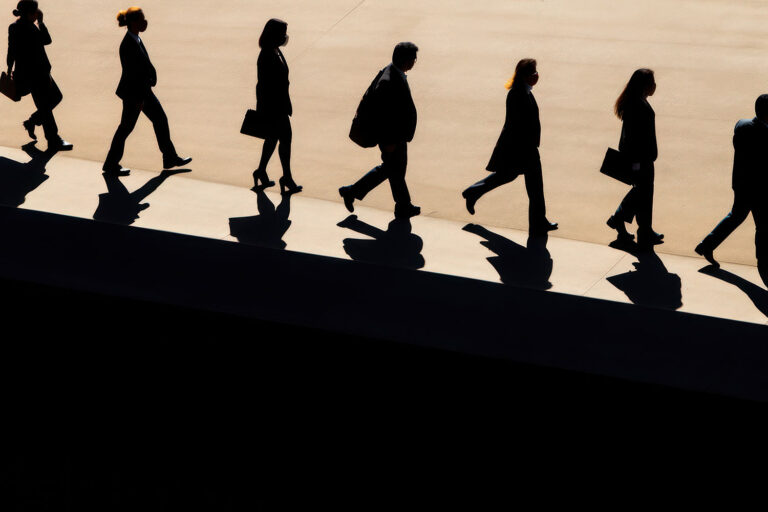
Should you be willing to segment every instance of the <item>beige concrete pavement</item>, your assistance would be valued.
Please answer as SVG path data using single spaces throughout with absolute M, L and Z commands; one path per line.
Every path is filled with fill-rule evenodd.
M 475 218 L 466 212 L 458 192 L 482 176 L 504 118 L 504 84 L 519 57 L 537 57 L 542 80 L 535 89 L 543 126 L 541 149 L 549 214 L 562 225 L 558 236 L 605 245 L 613 238 L 604 223 L 626 189 L 597 173 L 605 148 L 617 143 L 621 123 L 611 114 L 612 103 L 633 70 L 644 65 L 657 71 L 658 91 L 651 101 L 656 111 L 660 154 L 656 176 L 655 227 L 667 236 L 661 251 L 685 256 L 730 208 L 731 131 L 737 119 L 752 116 L 754 100 L 768 84 L 768 41 L 764 36 L 768 5 L 763 2 L 631 0 L 540 0 L 466 2 L 457 0 L 233 0 L 224 4 L 207 0 L 145 0 L 149 30 L 142 35 L 159 73 L 157 92 L 170 118 L 173 137 L 180 152 L 195 157 L 195 179 L 246 187 L 259 156 L 260 142 L 237 133 L 245 110 L 254 105 L 258 35 L 268 17 L 281 17 L 289 23 L 290 42 L 284 51 L 291 69 L 291 92 L 294 104 L 294 170 L 307 196 L 338 202 L 337 188 L 352 181 L 378 162 L 378 153 L 355 147 L 346 137 L 358 99 L 378 69 L 388 63 L 394 43 L 409 39 L 420 45 L 419 62 L 408 75 L 419 113 L 419 127 L 410 151 L 408 181 L 415 201 L 429 217 L 525 230 L 527 201 L 521 179 L 488 195 L 478 205 Z M 49 48 L 54 75 L 66 97 L 56 113 L 63 135 L 75 143 L 76 158 L 102 161 L 119 119 L 120 103 L 114 92 L 121 71 L 117 51 L 124 30 L 116 26 L 115 13 L 128 5 L 116 0 L 41 1 L 54 42 Z M 143 118 L 129 141 L 123 164 L 132 167 L 158 169 L 161 162 L 150 124 Z M 17 148 L 27 140 L 20 123 L 33 109 L 30 98 L 16 104 L 3 100 L 0 121 L 0 144 Z M 722 261 L 755 264 L 752 218 L 717 251 Z M 389 190 L 383 186 L 371 194 L 364 204 L 380 209 L 391 209 Z M 270 166 L 272 176 L 280 173 L 276 156 Z M 13 21 L 7 4 L 7 23 Z
M 749 265 L 723 264 L 725 280 L 699 273 L 706 262 L 700 258 L 660 254 L 658 258 L 642 257 L 636 270 L 637 257 L 604 245 L 550 236 L 544 249 L 528 244 L 527 232 L 501 227 L 468 226 L 463 222 L 424 216 L 413 218 L 410 236 L 397 238 L 390 259 L 382 246 L 369 252 L 383 263 L 399 264 L 405 251 L 405 263 L 424 261 L 411 265 L 428 271 L 615 301 L 639 304 L 762 324 L 768 321 L 768 293 L 762 285 L 756 268 Z M 371 234 L 383 236 L 393 218 L 391 212 L 356 204 L 357 224 L 350 222 L 348 213 L 342 204 L 299 194 L 293 196 L 275 213 L 284 198 L 271 189 L 261 201 L 248 188 L 196 180 L 197 169 L 191 165 L 192 172 L 169 177 L 143 201 L 149 204 L 132 225 L 217 239 L 237 241 L 230 228 L 231 219 L 246 218 L 253 231 L 240 241 L 331 257 L 350 258 L 344 246 L 351 240 L 372 240 Z M 99 195 L 107 191 L 99 163 L 77 159 L 60 152 L 46 166 L 47 179 L 27 193 L 20 207 L 91 219 L 99 204 Z M 16 149 L 0 147 L 0 173 L 12 165 L 17 169 L 31 159 L 26 153 Z M 120 179 L 128 191 L 134 191 L 156 176 L 157 172 L 134 170 L 130 176 Z M 398 249 L 398 244 L 406 239 L 406 250 Z M 369 234 L 351 228 L 356 225 Z

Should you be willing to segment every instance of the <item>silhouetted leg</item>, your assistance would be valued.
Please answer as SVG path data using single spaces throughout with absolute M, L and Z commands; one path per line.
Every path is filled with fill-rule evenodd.
M 128 137 L 134 128 L 142 108 L 141 103 L 134 101 L 124 100 L 122 114 L 120 123 L 113 138 L 111 146 L 105 161 L 105 165 L 118 165 L 124 154 L 125 143 Z
M 747 200 L 743 194 L 734 193 L 734 202 L 731 210 L 702 242 L 705 248 L 712 250 L 716 249 L 738 226 L 742 224 L 749 214 L 751 206 L 750 201 Z
M 394 201 L 398 205 L 402 205 L 406 206 L 411 204 L 411 197 L 405 179 L 407 164 L 407 143 L 403 142 L 398 144 L 393 152 L 388 153 L 382 152 L 383 166 L 388 177 Z
M 511 173 L 506 173 L 492 172 L 485 178 L 475 183 L 466 189 L 466 193 L 477 200 L 486 193 L 498 187 L 514 180 L 517 176 L 517 174 Z
M 546 211 L 543 187 L 543 182 L 541 162 L 538 159 L 530 163 L 524 174 L 526 189 L 529 200 L 529 227 L 534 227 L 542 224 L 546 222 Z
M 635 213 L 639 230 L 652 230 L 652 217 L 654 184 L 654 167 L 652 162 L 648 164 L 642 164 L 640 181 L 639 181 L 636 193 L 636 200 Z
M 631 223 L 634 218 L 636 210 L 635 209 L 637 191 L 637 187 L 635 184 L 624 197 L 614 213 L 614 217 L 626 223 Z
M 385 181 L 388 177 L 386 168 L 384 165 L 384 150 L 379 146 L 382 151 L 382 164 L 377 166 L 372 169 L 351 186 L 352 194 L 355 199 L 361 200 L 372 190 Z
M 764 284 L 768 287 L 768 209 L 764 205 L 760 205 L 752 210 L 756 228 L 755 240 L 757 263 L 759 273 Z
M 45 81 L 36 84 L 32 87 L 31 94 L 37 110 L 33 115 L 35 118 L 34 122 L 38 125 L 42 125 L 47 140 L 55 142 L 59 140 L 58 128 L 52 110 L 55 99 L 53 89 L 50 83 Z
M 159 101 L 151 91 L 144 101 L 142 110 L 147 117 L 152 122 L 159 148 L 163 155 L 164 159 L 171 159 L 177 156 L 175 148 L 171 140 L 169 127 L 167 117 Z
M 279 138 L 279 147 L 278 152 L 283 172 L 284 179 L 289 183 L 293 183 L 290 160 L 291 158 L 292 131 L 289 118 L 286 117 L 281 128 L 281 134 Z

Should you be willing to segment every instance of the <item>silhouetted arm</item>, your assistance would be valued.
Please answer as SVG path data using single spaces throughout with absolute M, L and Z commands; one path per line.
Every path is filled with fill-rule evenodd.
M 52 43 L 52 39 L 47 28 L 45 24 L 40 20 L 38 24 L 39 26 L 40 42 L 44 45 L 48 45 Z

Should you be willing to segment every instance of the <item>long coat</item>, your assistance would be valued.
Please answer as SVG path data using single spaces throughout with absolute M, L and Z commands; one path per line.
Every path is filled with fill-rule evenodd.
M 45 25 L 41 23 L 39 27 L 25 19 L 20 19 L 9 26 L 7 65 L 10 69 L 15 62 L 14 76 L 17 86 L 22 94 L 28 93 L 33 84 L 49 80 L 51 65 L 45 50 L 45 46 L 51 44 L 52 39 Z
M 116 92 L 120 99 L 141 102 L 151 93 L 151 89 L 157 84 L 157 75 L 154 67 L 143 44 L 137 43 L 127 31 L 119 50 L 122 69 L 122 74 Z
M 739 120 L 735 127 L 733 140 L 734 154 L 732 185 L 734 191 L 747 193 L 751 195 L 756 193 L 762 197 L 766 192 L 765 186 L 768 182 L 768 127 L 756 117 L 751 120 L 747 119 Z
M 538 106 L 532 93 L 524 86 L 513 86 L 508 92 L 506 102 L 506 113 L 504 125 L 486 169 L 491 172 L 510 173 L 518 174 L 524 171 L 528 164 L 539 159 L 538 146 L 539 148 L 541 130 Z
M 376 127 L 377 139 L 381 145 L 409 142 L 413 139 L 417 123 L 417 111 L 407 81 L 393 63 L 384 68 L 374 90 L 376 110 Z
M 280 118 L 292 115 L 292 106 L 289 94 L 289 69 L 282 53 L 279 49 L 262 49 L 257 60 L 257 71 L 258 79 L 256 88 L 257 110 L 263 113 L 270 118 Z
M 622 117 L 622 128 L 619 145 L 619 151 L 627 157 L 632 162 L 650 163 L 655 161 L 658 155 L 655 126 L 655 114 L 649 103 L 644 98 L 626 104 Z

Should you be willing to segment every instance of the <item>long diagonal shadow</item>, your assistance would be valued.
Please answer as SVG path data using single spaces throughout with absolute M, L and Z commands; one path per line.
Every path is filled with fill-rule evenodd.
M 635 304 L 665 309 L 677 310 L 682 306 L 681 280 L 679 276 L 668 271 L 659 257 L 652 249 L 642 250 L 633 242 L 625 243 L 617 240 L 608 244 L 614 248 L 629 253 L 639 260 L 633 264 L 635 270 L 606 278 L 612 284 L 627 295 L 628 299 Z
M 27 195 L 38 187 L 49 178 L 45 168 L 47 164 L 56 153 L 55 151 L 41 151 L 32 142 L 21 147 L 31 158 L 30 162 L 23 163 L 0 156 L 0 204 L 12 207 L 17 207 L 24 203 Z
M 488 260 L 498 273 L 502 283 L 543 290 L 551 289 L 552 284 L 549 280 L 553 269 L 553 261 L 546 247 L 548 240 L 548 235 L 529 236 L 525 247 L 512 241 L 477 224 L 468 224 L 462 229 L 486 239 L 480 243 L 497 255 L 488 258 Z
M 712 265 L 708 265 L 698 271 L 699 272 L 716 278 L 735 286 L 744 292 L 762 314 L 768 317 L 768 291 L 761 287 L 735 274 Z
M 357 215 L 351 215 L 336 225 L 370 237 L 370 239 L 361 239 L 347 238 L 343 240 L 344 250 L 353 260 L 412 269 L 419 269 L 425 266 L 425 261 L 421 253 L 423 246 L 423 239 L 412 232 L 412 225 L 409 219 L 396 218 L 390 222 L 386 231 L 380 229 L 358 219 Z
M 237 238 L 238 242 L 258 246 L 285 250 L 286 244 L 282 239 L 292 223 L 289 219 L 291 194 L 283 195 L 281 201 L 276 208 L 264 191 L 260 190 L 257 193 L 257 207 L 260 215 L 245 217 L 229 218 L 230 234 Z
M 133 192 L 129 192 L 118 176 L 106 174 L 103 175 L 108 191 L 99 195 L 99 203 L 93 216 L 94 220 L 126 225 L 130 225 L 139 217 L 139 213 L 149 207 L 149 203 L 141 203 L 144 199 L 157 189 L 167 178 L 175 174 L 190 172 L 189 169 L 163 170 L 159 175 L 151 179 L 141 187 Z

